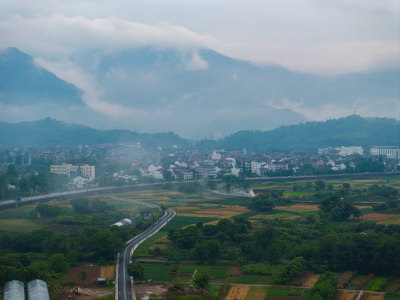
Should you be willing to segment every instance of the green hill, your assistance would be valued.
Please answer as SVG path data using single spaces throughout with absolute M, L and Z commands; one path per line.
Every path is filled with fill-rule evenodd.
M 155 146 L 170 147 L 173 145 L 186 145 L 188 142 L 171 132 L 150 134 L 146 133 L 142 133 L 126 130 L 98 130 L 85 126 L 65 123 L 49 118 L 32 122 L 10 123 L 0 122 L 0 136 L 1 146 L 51 146 L 58 145 L 63 146 L 80 145 L 91 145 L 111 143 L 134 143 L 139 142 L 144 145 L 149 146 Z
M 218 147 L 228 149 L 266 150 L 277 151 L 314 151 L 321 147 L 352 146 L 357 146 L 370 147 L 376 145 L 387 145 L 400 146 L 400 121 L 394 119 L 384 118 L 363 118 L 357 115 L 353 115 L 348 117 L 320 122 L 309 122 L 296 125 L 284 126 L 268 131 L 240 131 L 224 138 L 216 142 L 212 141 L 205 141 L 200 144 L 207 147 Z

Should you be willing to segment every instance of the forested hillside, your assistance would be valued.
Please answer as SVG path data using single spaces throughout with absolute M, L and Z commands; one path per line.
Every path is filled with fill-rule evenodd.
M 218 142 L 204 142 L 203 144 L 208 146 L 213 145 L 229 149 L 240 149 L 245 148 L 249 150 L 260 150 L 264 149 L 273 150 L 302 151 L 314 151 L 321 147 L 350 146 L 362 146 L 368 148 L 375 145 L 392 145 L 396 146 L 400 145 L 400 121 L 394 119 L 384 118 L 364 118 L 354 115 L 345 118 L 330 120 L 322 122 L 312 122 L 302 123 L 298 125 L 284 126 L 278 128 L 270 131 L 241 131 L 226 137 Z

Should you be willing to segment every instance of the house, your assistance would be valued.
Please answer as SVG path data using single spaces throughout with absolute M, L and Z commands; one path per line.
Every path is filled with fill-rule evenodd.
M 152 215 L 150 211 L 151 210 L 141 210 L 140 213 L 139 218 L 143 220 L 147 220 L 151 219 Z

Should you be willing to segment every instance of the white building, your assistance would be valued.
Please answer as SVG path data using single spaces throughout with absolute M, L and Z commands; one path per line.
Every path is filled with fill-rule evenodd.
M 261 174 L 261 170 L 260 170 L 262 166 L 262 163 L 254 161 L 251 161 L 251 172 L 260 176 Z
M 50 172 L 56 174 L 60 175 L 64 175 L 69 176 L 77 174 L 79 167 L 80 166 L 75 166 L 71 164 L 64 164 L 60 165 L 50 165 Z
M 194 179 L 193 178 L 193 172 L 187 171 L 182 173 L 183 175 L 184 182 L 185 181 Z
M 390 158 L 400 159 L 400 149 L 399 147 L 391 146 L 375 146 L 371 148 L 370 153 L 371 155 L 375 155 L 386 156 Z
M 91 181 L 95 179 L 95 166 L 91 166 L 88 164 L 81 165 L 81 166 L 69 164 L 63 164 L 61 165 L 51 165 L 50 168 L 50 172 L 56 174 L 60 175 L 73 176 L 78 174 L 78 170 L 82 171 L 81 172 L 82 177 L 83 177 Z
M 86 178 L 90 181 L 94 180 L 95 178 L 95 166 L 90 166 L 89 164 L 85 164 L 81 166 L 80 167 L 80 168 L 82 176 Z
M 217 160 L 221 159 L 221 154 L 220 154 L 215 151 L 214 151 L 211 156 L 212 160 Z
M 338 155 L 343 156 L 347 156 L 355 154 L 363 155 L 363 148 L 360 146 L 348 146 L 350 147 L 340 146 L 342 147 L 338 147 L 334 149 L 338 151 Z

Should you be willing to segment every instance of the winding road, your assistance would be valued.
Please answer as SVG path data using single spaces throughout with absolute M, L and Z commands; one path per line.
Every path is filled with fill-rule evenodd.
M 115 298 L 119 300 L 129 300 L 133 299 L 132 290 L 133 286 L 133 282 L 127 273 L 127 265 L 130 261 L 130 258 L 134 250 L 144 241 L 151 236 L 157 232 L 165 225 L 175 216 L 175 212 L 167 209 L 162 217 L 159 219 L 145 231 L 135 237 L 127 242 L 125 247 L 121 254 L 118 255 L 117 272 L 116 296 Z M 108 195 L 111 198 L 138 204 L 153 208 L 161 209 L 159 206 L 154 204 L 117 197 Z

